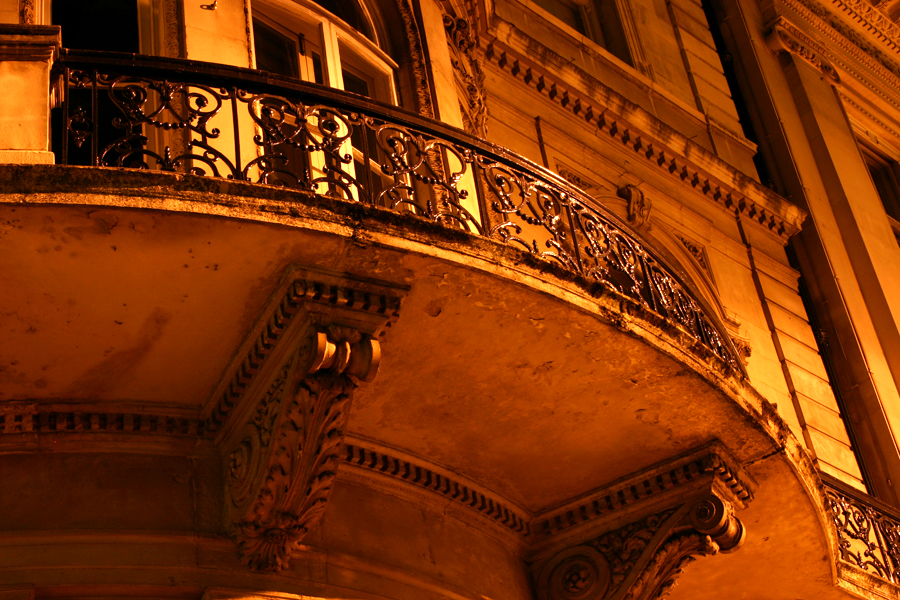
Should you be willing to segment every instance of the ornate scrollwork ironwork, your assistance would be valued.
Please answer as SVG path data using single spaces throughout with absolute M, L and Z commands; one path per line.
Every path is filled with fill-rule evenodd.
M 435 122 L 388 107 L 298 83 L 276 86 L 252 72 L 232 69 L 225 73 L 172 61 L 158 61 L 145 65 L 100 63 L 65 51 L 59 64 L 66 85 L 63 106 L 63 163 L 74 163 L 80 151 L 82 164 L 172 171 L 280 186 L 408 213 L 519 248 L 628 297 L 682 329 L 735 374 L 744 370 L 732 343 L 680 274 L 670 267 L 628 227 L 592 198 L 563 180 L 511 154 Z M 628 190 L 641 205 L 636 213 L 645 219 L 650 203 L 637 189 Z
M 838 532 L 840 556 L 843 561 L 893 583 L 900 583 L 900 520 L 875 507 L 835 488 L 826 487 L 826 502 L 831 514 L 832 520 Z

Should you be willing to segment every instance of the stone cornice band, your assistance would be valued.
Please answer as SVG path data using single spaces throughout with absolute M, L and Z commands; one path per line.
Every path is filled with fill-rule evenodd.
M 614 107 L 597 98 L 591 98 L 565 85 L 546 69 L 522 56 L 510 47 L 496 39 L 489 42 L 484 50 L 487 61 L 514 77 L 595 127 L 598 135 L 607 136 L 666 174 L 725 208 L 747 217 L 772 233 L 786 239 L 798 231 L 805 214 L 794 206 L 790 205 L 757 182 L 745 177 L 740 182 L 741 190 L 709 172 L 674 150 L 672 146 L 655 137 L 651 132 L 643 130 L 634 120 L 616 113 Z M 733 170 L 722 163 L 723 173 L 727 170 L 734 174 Z M 651 122 L 656 119 L 647 114 L 642 117 Z M 717 161 L 716 157 L 710 155 L 710 160 Z M 617 96 L 610 89 L 609 96 Z M 705 153 L 697 146 L 699 154 Z M 623 98 L 620 103 L 629 104 Z

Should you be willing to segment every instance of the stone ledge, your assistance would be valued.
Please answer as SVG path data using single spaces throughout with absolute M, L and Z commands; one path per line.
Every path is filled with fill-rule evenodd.
M 0 24 L 0 60 L 5 61 L 15 60 L 26 61 L 32 60 L 39 61 L 49 60 L 56 57 L 61 46 L 61 28 L 57 25 L 32 25 Z
M 56 162 L 54 153 L 48 151 L 30 150 L 0 150 L 0 165 L 7 165 L 11 164 L 20 165 L 33 164 L 52 165 Z

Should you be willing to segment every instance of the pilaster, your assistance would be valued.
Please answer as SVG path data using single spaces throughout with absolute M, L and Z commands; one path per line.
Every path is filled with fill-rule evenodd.
M 4 82 L 4 92 L 0 98 L 0 163 L 12 164 L 53 164 L 55 160 L 49 146 L 50 98 L 50 71 L 61 44 L 60 27 L 54 26 L 0 24 L 0 77 Z

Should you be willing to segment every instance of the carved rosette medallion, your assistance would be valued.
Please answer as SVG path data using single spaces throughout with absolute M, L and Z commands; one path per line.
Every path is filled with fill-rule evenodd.
M 585 600 L 589 598 L 603 598 L 609 587 L 611 576 L 610 566 L 607 560 L 591 546 L 584 545 L 570 548 L 557 555 L 545 568 L 539 579 L 538 600 L 562 599 L 560 600 Z
M 706 556 L 737 549 L 744 539 L 744 527 L 734 515 L 732 505 L 712 492 L 692 501 L 640 519 L 635 522 L 559 552 L 541 565 L 536 575 L 539 600 L 649 600 L 663 597 L 671 590 L 683 568 L 697 556 Z

